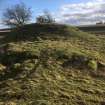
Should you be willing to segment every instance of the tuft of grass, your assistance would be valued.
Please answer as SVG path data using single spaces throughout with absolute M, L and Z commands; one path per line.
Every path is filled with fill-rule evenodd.
M 94 60 L 89 60 L 88 65 L 89 68 L 95 70 L 96 71 L 98 67 L 97 62 Z

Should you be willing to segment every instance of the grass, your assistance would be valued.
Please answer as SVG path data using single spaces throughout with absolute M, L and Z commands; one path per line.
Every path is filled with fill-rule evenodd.
M 104 105 L 105 103 L 105 66 L 105 46 L 104 48 L 105 41 L 103 36 L 97 36 L 89 34 L 82 32 L 77 29 L 73 27 L 66 26 L 67 36 L 56 33 L 51 34 L 49 30 L 48 34 L 46 28 L 42 25 L 41 32 L 45 31 L 47 35 L 43 36 L 37 38 L 32 35 L 33 39 L 27 39 L 23 40 L 23 39 L 18 40 L 12 39 L 12 36 L 8 36 L 8 42 L 7 39 L 7 35 L 6 38 L 2 39 L 0 49 L 0 105 Z M 96 61 L 94 65 L 98 67 L 94 70 L 88 68 L 88 60 Z M 47 29 L 51 30 L 53 28 L 53 24 L 51 28 L 49 25 Z M 59 30 L 62 30 L 61 26 Z M 101 64 L 101 67 L 98 65 Z M 62 65 L 66 64 L 66 66 Z M 40 26 L 39 29 L 40 31 Z

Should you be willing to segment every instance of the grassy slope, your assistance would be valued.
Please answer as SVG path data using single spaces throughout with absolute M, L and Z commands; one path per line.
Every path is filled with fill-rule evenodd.
M 101 37 L 93 35 L 92 36 L 86 33 L 81 32 L 76 29 L 72 27 L 67 27 L 67 31 L 71 34 L 67 36 L 60 37 L 60 35 L 56 38 L 51 37 L 49 40 L 49 35 L 46 36 L 47 38 L 37 40 L 37 41 L 33 40 L 29 40 L 13 42 L 15 40 L 10 40 L 7 42 L 3 41 L 1 44 L 1 50 L 0 48 L 1 53 L 0 62 L 1 62 L 0 69 L 0 105 L 9 105 L 7 104 L 14 105 L 104 105 L 105 103 L 105 80 L 104 69 L 103 71 L 99 68 L 95 71 L 90 69 L 84 68 L 76 68 L 75 66 L 63 67 L 62 64 L 71 58 L 71 57 L 74 53 L 78 55 L 82 55 L 86 57 L 94 59 L 98 62 L 100 62 L 105 63 L 105 42 L 104 37 Z M 50 35 L 51 36 L 51 33 L 49 33 Z

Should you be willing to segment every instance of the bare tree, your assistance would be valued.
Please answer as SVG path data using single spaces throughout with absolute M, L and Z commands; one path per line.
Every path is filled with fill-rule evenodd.
M 44 14 L 40 16 L 39 15 L 36 19 L 36 23 L 54 23 L 55 21 L 49 11 L 44 11 Z
M 22 4 L 17 4 L 10 8 L 7 8 L 3 15 L 3 20 L 5 24 L 11 27 L 16 27 L 21 26 L 25 24 L 30 20 L 31 16 L 31 12 L 30 8 L 27 8 L 24 3 L 20 3 Z

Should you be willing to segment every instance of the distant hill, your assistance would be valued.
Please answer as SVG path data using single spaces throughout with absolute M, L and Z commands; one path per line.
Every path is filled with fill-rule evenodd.
M 88 25 L 78 26 L 76 27 L 83 31 L 92 33 L 97 34 L 101 34 L 105 35 L 105 24 L 98 24 L 94 25 Z

